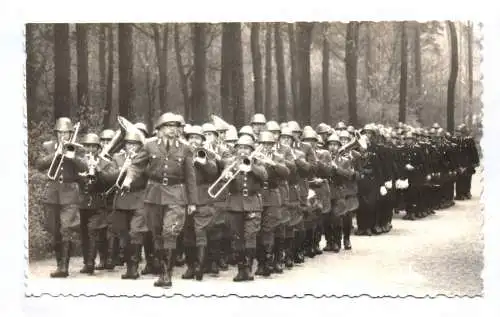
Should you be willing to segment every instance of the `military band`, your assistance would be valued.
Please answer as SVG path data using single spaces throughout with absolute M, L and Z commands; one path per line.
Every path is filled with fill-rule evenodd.
M 480 162 L 477 148 L 465 125 L 460 125 L 452 135 L 435 123 L 430 129 L 416 128 L 400 123 L 396 127 L 368 124 L 358 130 L 339 121 L 334 127 L 322 122 L 315 129 L 310 126 L 301 127 L 296 121 L 284 122 L 268 121 L 263 114 L 255 114 L 249 125 L 237 129 L 215 115 L 213 121 L 197 125 L 185 124 L 182 116 L 169 112 L 158 117 L 152 138 L 145 123 L 132 123 L 118 116 L 119 129 L 79 135 L 79 123 L 74 125 L 69 118 L 57 118 L 55 129 L 56 140 L 43 143 L 44 152 L 35 163 L 39 171 L 47 172 L 48 180 L 44 201 L 47 230 L 52 234 L 57 267 L 50 277 L 67 278 L 74 243 L 79 233 L 84 261 L 81 274 L 93 274 L 100 270 L 113 270 L 126 264 L 122 279 L 136 279 L 143 275 L 157 275 L 156 287 L 171 287 L 174 267 L 178 264 L 187 263 L 182 279 L 202 280 L 205 273 L 215 276 L 230 265 L 236 265 L 239 273 L 232 279 L 237 282 L 283 273 L 324 252 L 337 253 L 352 250 L 351 234 L 370 236 L 391 232 L 393 213 L 404 213 L 403 220 L 415 220 L 434 214 L 437 210 L 452 206 L 455 200 L 470 199 L 471 178 Z M 324 237 L 327 246 L 320 250 L 320 242 Z M 139 269 L 144 248 L 144 269 Z M 352 227 L 355 216 L 357 228 Z

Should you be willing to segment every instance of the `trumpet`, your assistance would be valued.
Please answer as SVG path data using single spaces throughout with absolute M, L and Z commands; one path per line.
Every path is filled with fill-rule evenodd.
M 210 197 L 214 199 L 218 197 L 236 177 L 239 174 L 243 172 L 250 172 L 252 165 L 252 161 L 257 158 L 258 155 L 262 154 L 261 152 L 264 146 L 260 145 L 248 156 L 235 157 L 233 162 L 226 167 L 222 172 L 218 179 L 208 188 L 208 193 Z M 214 190 L 219 187 L 217 191 Z
M 76 143 L 76 139 L 79 131 L 80 125 L 79 121 L 75 126 L 74 131 L 69 141 L 66 141 L 59 144 L 56 150 L 54 157 L 48 170 L 47 175 L 50 180 L 54 180 L 58 178 L 60 174 L 62 166 L 64 162 L 65 155 L 69 152 L 73 152 L 77 149 L 83 149 L 83 145 Z
M 85 156 L 87 163 L 88 168 L 87 172 L 79 173 L 80 176 L 87 177 L 90 183 L 94 183 L 96 180 L 96 170 L 98 162 L 91 153 L 87 153 Z

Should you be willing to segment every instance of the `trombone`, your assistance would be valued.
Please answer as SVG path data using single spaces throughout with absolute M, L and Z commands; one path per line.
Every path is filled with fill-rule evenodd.
M 128 169 L 131 165 L 132 163 L 132 159 L 138 154 L 134 152 L 129 152 L 131 153 L 128 153 L 125 159 L 124 163 L 120 169 L 120 170 L 114 185 L 109 189 L 107 190 L 105 194 L 107 195 L 113 191 L 114 190 L 122 191 L 123 189 L 123 184 L 125 179 L 127 175 Z
M 59 176 L 64 162 L 64 158 L 67 152 L 73 152 L 78 148 L 82 150 L 83 146 L 75 142 L 80 128 L 80 122 L 75 124 L 74 131 L 69 141 L 65 141 L 61 143 L 59 143 L 55 153 L 54 157 L 48 170 L 47 175 L 50 180 L 55 180 Z
M 226 167 L 224 169 L 219 177 L 208 189 L 208 193 L 210 197 L 214 199 L 218 197 L 226 188 L 236 177 L 236 176 L 242 172 L 248 172 L 251 170 L 252 162 L 255 159 L 260 155 L 264 146 L 260 145 L 248 156 L 238 157 L 240 158 L 235 157 L 233 162 Z M 214 192 L 214 190 L 221 185 L 219 189 Z

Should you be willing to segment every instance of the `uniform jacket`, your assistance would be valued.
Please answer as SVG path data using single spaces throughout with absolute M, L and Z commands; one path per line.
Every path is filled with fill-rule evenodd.
M 305 153 L 305 161 L 301 159 L 297 160 L 296 163 L 298 167 L 298 172 L 299 176 L 298 180 L 299 198 L 300 202 L 304 204 L 307 202 L 307 198 L 309 187 L 308 181 L 314 177 L 317 166 L 317 160 L 313 148 L 307 143 L 302 142 L 296 145 L 296 149 L 297 149 Z
M 96 168 L 95 175 L 93 180 L 84 174 L 88 171 L 88 168 L 85 172 L 79 173 L 79 177 L 78 181 L 80 188 L 80 209 L 90 209 L 94 210 L 104 208 L 106 205 L 106 198 L 104 193 L 107 189 L 110 183 L 106 181 L 100 172 Z M 109 163 L 101 159 L 98 164 L 103 170 Z M 85 161 L 87 162 L 87 158 L 85 157 Z
M 383 185 L 385 181 L 383 177 L 382 168 L 382 164 L 380 156 L 379 148 L 373 143 L 371 143 L 368 148 L 363 154 L 363 158 L 360 162 L 359 170 L 360 176 L 358 183 L 359 194 L 366 202 L 371 203 L 375 202 L 379 195 L 379 187 Z
M 233 179 L 229 185 L 229 192 L 227 198 L 227 207 L 229 211 L 238 212 L 253 212 L 262 211 L 263 207 L 261 192 L 264 182 L 268 180 L 267 170 L 264 166 L 256 164 L 252 164 L 251 171 L 247 173 L 241 172 Z M 231 164 L 231 160 L 225 160 L 225 166 Z
M 74 159 L 65 158 L 62 165 L 60 177 L 56 180 L 49 180 L 46 186 L 43 202 L 50 204 L 57 204 L 61 205 L 72 204 L 79 204 L 80 202 L 78 180 L 78 173 L 84 171 L 86 167 L 82 154 L 77 152 Z M 44 142 L 44 152 L 37 160 L 35 164 L 37 169 L 41 172 L 45 172 L 49 169 L 55 154 L 57 147 L 57 142 L 53 141 Z
M 144 206 L 145 190 L 147 182 L 147 178 L 143 171 L 135 174 L 132 183 L 131 181 L 130 191 L 122 193 L 115 193 L 113 203 L 113 209 L 122 210 L 135 210 L 140 209 Z M 126 152 L 121 152 L 113 155 L 112 163 L 107 165 L 101 173 L 104 179 L 109 183 L 114 184 L 126 159 Z
M 160 205 L 198 205 L 198 193 L 195 170 L 193 160 L 193 154 L 190 148 L 177 140 L 172 141 L 172 144 L 167 145 L 160 138 L 145 144 L 134 159 L 129 173 L 131 178 L 141 177 L 141 173 L 145 172 L 148 178 L 148 182 L 145 195 L 145 202 Z
M 216 160 L 214 159 L 207 158 L 206 163 L 202 164 L 198 162 L 194 162 L 196 176 L 196 180 L 198 191 L 198 205 L 204 205 L 212 203 L 212 198 L 208 194 L 208 189 L 211 185 L 218 177 L 218 168 Z
M 293 156 L 290 148 L 282 146 L 278 146 L 277 151 L 279 154 L 283 155 L 285 164 L 289 172 L 286 178 L 279 180 L 279 185 L 280 195 L 282 200 L 282 204 L 286 205 L 290 203 L 290 191 L 289 180 L 296 175 L 297 171 L 297 167 L 294 160 L 293 161 Z M 298 195 L 294 195 L 297 197 L 294 202 L 298 202 Z
M 265 165 L 268 177 L 266 181 L 263 182 L 262 193 L 263 203 L 264 207 L 271 206 L 281 206 L 283 202 L 282 201 L 281 193 L 279 187 L 281 181 L 286 181 L 287 177 L 289 176 L 290 172 L 284 161 L 282 162 L 277 162 L 274 156 L 273 158 L 276 163 L 276 166 Z

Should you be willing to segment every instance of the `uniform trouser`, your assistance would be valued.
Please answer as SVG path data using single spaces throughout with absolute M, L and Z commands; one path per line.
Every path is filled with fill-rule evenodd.
M 235 252 L 240 252 L 249 249 L 255 249 L 257 244 L 257 235 L 260 230 L 261 224 L 261 211 L 254 212 L 238 211 L 228 211 L 227 214 L 231 232 L 233 239 L 233 244 Z
M 107 216 L 104 210 L 100 209 L 80 209 L 80 221 L 81 241 L 82 253 L 84 260 L 84 264 L 94 263 L 96 254 L 95 255 L 96 248 L 99 253 L 101 262 L 105 260 L 107 251 L 106 236 L 106 232 L 108 224 L 107 221 Z
M 145 210 L 142 208 L 135 210 L 123 210 L 119 209 L 112 212 L 112 224 L 111 224 L 113 232 L 118 232 L 121 237 L 126 237 L 126 242 L 125 246 L 130 245 L 128 244 L 141 245 L 143 242 L 143 238 L 144 234 L 149 230 L 146 223 Z
M 209 243 L 209 249 L 212 249 L 214 245 L 218 253 L 220 249 L 220 256 L 226 257 L 230 255 L 232 251 L 232 238 L 229 223 L 228 216 L 225 204 L 221 202 L 214 203 L 214 207 L 216 211 L 216 215 L 214 217 L 214 222 L 212 227 L 209 231 L 208 235 Z
M 264 209 L 261 215 L 261 226 L 260 231 L 258 236 L 258 240 L 259 245 L 264 246 L 273 246 L 275 237 L 275 232 L 281 223 L 281 214 L 282 214 L 280 206 L 268 206 L 263 208 Z
M 367 201 L 361 197 L 359 200 L 359 207 L 356 214 L 357 223 L 358 229 L 362 231 L 370 229 L 375 226 L 375 215 L 376 201 Z
M 390 224 L 391 223 L 393 214 L 394 198 L 395 192 L 394 194 L 391 190 L 390 192 L 388 192 L 386 196 L 381 197 L 378 202 L 378 206 L 377 225 L 382 228 L 383 228 Z
M 335 243 L 340 246 L 341 241 L 343 236 L 344 241 L 349 240 L 351 232 L 352 226 L 352 215 L 350 211 L 342 215 L 336 215 L 332 213 L 329 218 L 330 218 L 331 224 L 332 229 L 331 242 Z
M 456 182 L 456 195 L 460 197 L 460 196 L 464 196 L 469 194 L 470 193 L 471 185 L 472 175 L 473 174 L 468 171 L 464 173 L 459 175 Z
M 186 216 L 186 220 L 184 228 L 184 246 L 187 248 L 202 246 L 207 246 L 208 242 L 208 234 L 210 229 L 213 225 L 214 219 L 216 212 L 213 206 L 209 205 L 204 205 L 202 206 L 197 206 L 196 211 L 192 214 Z
M 145 207 L 147 223 L 147 227 L 151 230 L 153 237 L 154 244 L 156 252 L 160 252 L 161 250 L 168 249 L 175 250 L 177 243 L 177 238 L 183 230 L 186 216 L 186 207 L 181 205 L 161 205 L 145 203 Z
M 408 188 L 405 193 L 405 200 L 406 208 L 405 208 L 407 213 L 414 213 L 418 211 L 419 205 L 419 201 L 420 189 L 416 186 L 410 184 Z
M 77 239 L 80 226 L 80 219 L 79 206 L 76 204 L 67 204 L 63 205 L 57 204 L 45 204 L 44 206 L 45 226 L 48 232 L 53 236 L 55 245 L 61 242 L 73 241 Z

